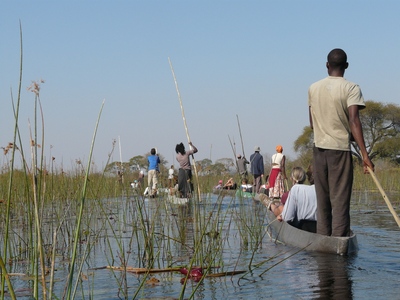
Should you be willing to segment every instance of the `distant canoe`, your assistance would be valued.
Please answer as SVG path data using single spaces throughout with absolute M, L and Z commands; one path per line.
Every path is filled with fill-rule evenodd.
M 273 238 L 285 244 L 299 248 L 303 248 L 308 251 L 312 251 L 344 255 L 356 252 L 358 249 L 358 245 L 356 236 L 353 232 L 350 237 L 339 237 L 327 236 L 305 231 L 292 226 L 285 222 L 279 222 L 271 211 L 267 209 L 267 216 L 269 220 L 268 228 L 270 228 Z
M 190 199 L 191 198 L 180 198 L 175 195 L 169 195 L 168 193 L 167 199 L 171 204 L 182 205 L 184 205 L 188 203 Z
M 225 189 L 219 188 L 221 189 L 213 188 L 213 194 L 220 196 L 235 196 L 235 194 L 237 190 L 235 189 Z
M 251 192 L 246 192 L 240 189 L 239 188 L 236 192 L 236 197 L 241 198 L 252 199 L 254 198 L 254 194 Z

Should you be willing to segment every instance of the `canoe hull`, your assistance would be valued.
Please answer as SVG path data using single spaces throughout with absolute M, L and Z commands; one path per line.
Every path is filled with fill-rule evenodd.
M 299 248 L 303 248 L 308 251 L 314 251 L 318 252 L 345 255 L 357 252 L 358 246 L 356 235 L 353 232 L 351 237 L 335 237 L 322 235 L 305 231 L 292 226 L 285 222 L 279 222 L 271 211 L 267 210 L 267 215 L 270 222 L 268 226 L 271 229 L 272 237 L 277 240 L 285 244 Z
M 168 195 L 168 201 L 172 204 L 180 205 L 184 205 L 188 203 L 190 199 L 191 198 L 181 198 L 177 197 L 174 195 Z

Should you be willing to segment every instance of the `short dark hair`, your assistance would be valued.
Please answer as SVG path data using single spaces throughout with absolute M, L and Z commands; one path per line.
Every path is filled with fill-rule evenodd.
M 332 68 L 340 68 L 338 67 L 346 68 L 347 59 L 347 55 L 344 50 L 337 48 L 330 51 L 327 57 L 327 60 L 329 64 Z
M 152 148 L 150 152 L 152 154 L 150 155 L 155 155 L 156 153 L 156 152 L 155 148 Z

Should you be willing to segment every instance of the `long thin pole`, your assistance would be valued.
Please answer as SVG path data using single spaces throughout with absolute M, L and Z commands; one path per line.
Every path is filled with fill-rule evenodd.
M 240 135 L 242 148 L 243 156 L 245 156 L 244 150 L 244 146 L 242 136 L 240 124 L 238 115 L 236 115 L 237 117 L 238 126 Z
M 367 168 L 380 192 L 388 207 L 398 225 L 400 228 L 400 221 L 399 217 L 393 207 L 386 194 L 376 176 L 373 170 L 368 166 Z
M 178 96 L 179 101 L 182 115 L 184 125 L 187 138 L 189 144 L 191 142 L 187 125 L 185 115 L 181 97 L 176 78 L 173 68 L 172 63 L 169 57 L 168 58 L 168 59 L 171 71 L 173 76 L 176 89 Z M 194 167 L 195 175 L 197 183 L 198 194 L 198 198 L 200 202 L 200 189 L 199 185 L 198 176 L 195 159 L 194 160 L 194 155 L 192 155 Z

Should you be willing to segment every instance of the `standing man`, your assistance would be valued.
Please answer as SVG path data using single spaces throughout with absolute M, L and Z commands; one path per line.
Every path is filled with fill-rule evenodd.
M 190 160 L 190 156 L 199 151 L 191 142 L 189 142 L 190 150 L 186 151 L 183 143 L 177 144 L 175 149 L 176 153 L 176 159 L 180 165 L 178 176 L 178 190 L 181 198 L 187 198 L 191 197 L 193 190 L 192 173 Z
M 158 155 L 156 155 L 156 149 L 152 148 L 150 152 L 151 155 L 147 157 L 148 161 L 148 186 L 150 190 L 149 195 L 150 197 L 154 197 L 156 193 L 156 190 L 158 181 L 158 177 L 160 160 Z
M 256 146 L 258 147 L 255 147 L 255 152 L 250 156 L 251 172 L 253 174 L 254 178 L 253 187 L 253 191 L 254 193 L 258 193 L 260 188 L 262 179 L 264 174 L 264 164 L 262 155 L 258 152 L 260 152 L 260 147 Z
M 246 164 L 250 164 L 244 156 L 243 157 L 239 154 L 238 156 L 237 154 L 237 164 L 239 173 L 241 177 L 241 181 L 245 180 L 245 179 L 247 180 L 248 175 L 247 168 Z
M 351 141 L 355 141 L 359 148 L 363 159 L 364 173 L 368 173 L 367 166 L 373 170 L 374 166 L 369 157 L 366 148 L 361 123 L 359 117 L 359 110 L 365 107 L 364 100 L 360 88 L 357 84 L 348 81 L 343 77 L 348 65 L 346 53 L 341 49 L 334 49 L 328 54 L 326 66 L 329 76 L 311 85 L 308 91 L 308 100 L 310 125 L 314 132 L 313 164 L 314 170 L 314 178 L 317 197 L 317 233 L 330 236 L 350 236 L 350 202 L 353 180 L 353 170 L 351 148 Z

